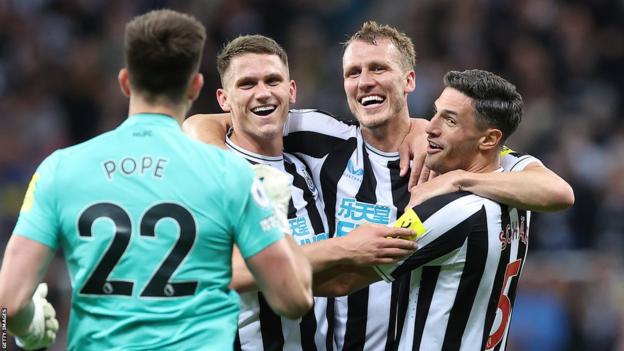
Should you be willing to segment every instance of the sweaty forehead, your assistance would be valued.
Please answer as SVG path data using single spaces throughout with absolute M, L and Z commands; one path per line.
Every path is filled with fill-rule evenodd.
M 289 73 L 288 68 L 277 55 L 269 54 L 263 54 L 247 53 L 233 57 L 224 75 L 224 84 L 228 84 L 243 78 L 251 78 L 262 79 L 262 77 L 273 75 L 280 75 L 288 79 Z

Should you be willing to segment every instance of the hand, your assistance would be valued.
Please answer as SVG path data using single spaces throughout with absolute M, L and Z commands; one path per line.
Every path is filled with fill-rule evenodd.
M 288 209 L 291 196 L 291 177 L 286 173 L 280 171 L 273 167 L 262 164 L 256 164 L 252 166 L 256 175 L 263 185 L 266 195 L 270 198 L 273 203 L 276 216 L 284 232 L 290 233 L 290 226 L 288 222 Z
M 408 184 L 408 190 L 416 185 L 429 180 L 431 176 L 431 172 L 425 165 L 426 152 L 428 144 L 425 129 L 429 122 L 423 119 L 412 118 L 410 121 L 410 130 L 399 147 L 400 163 L 400 176 L 405 176 L 410 168 L 410 176 Z
M 407 239 L 407 238 L 416 234 L 411 229 L 388 227 L 383 225 L 366 223 L 353 230 L 347 236 L 337 239 L 343 241 L 343 246 L 348 252 L 349 264 L 360 266 L 367 266 L 393 263 L 410 255 L 417 247 L 416 243 Z
M 410 200 L 405 209 L 406 210 L 422 203 L 427 200 L 437 196 L 462 190 L 458 180 L 465 171 L 461 170 L 455 170 L 439 175 L 433 175 L 435 177 L 424 183 L 421 183 L 411 188 L 410 189 Z
M 46 283 L 41 283 L 35 291 L 32 300 L 34 307 L 34 311 L 33 318 L 26 334 L 15 339 L 18 346 L 26 350 L 31 350 L 50 347 L 54 343 L 59 327 L 58 321 L 55 317 L 55 311 L 52 305 L 46 299 L 48 288 Z

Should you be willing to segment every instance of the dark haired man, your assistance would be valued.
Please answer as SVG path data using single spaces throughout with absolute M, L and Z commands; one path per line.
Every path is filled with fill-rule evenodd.
M 412 255 L 399 263 L 378 266 L 373 269 L 350 267 L 342 267 L 345 273 L 326 283 L 339 295 L 344 294 L 377 280 L 393 281 L 406 278 L 398 295 L 397 324 L 398 350 L 504 350 L 518 281 L 526 256 L 528 245 L 530 212 L 505 205 L 465 191 L 461 191 L 434 197 L 406 211 L 394 225 L 414 229 L 419 247 Z M 428 168 L 441 174 L 456 170 L 479 173 L 502 172 L 500 155 L 504 148 L 504 142 L 516 129 L 521 120 L 522 110 L 522 98 L 511 83 L 489 72 L 478 70 L 470 70 L 462 72 L 452 71 L 444 76 L 445 89 L 435 103 L 436 112 L 426 130 L 429 144 L 425 163 Z
M 24 349 L 51 346 L 57 329 L 43 290 L 32 296 L 54 251 L 62 246 L 72 281 L 72 302 L 67 345 L 68 350 L 141 349 L 165 350 L 202 349 L 226 350 L 232 348 L 238 313 L 238 296 L 230 290 L 232 246 L 236 244 L 271 306 L 279 313 L 296 319 L 310 308 L 312 303 L 310 266 L 289 238 L 284 236 L 270 201 L 248 163 L 228 153 L 192 140 L 182 133 L 180 125 L 204 83 L 198 70 L 206 36 L 204 27 L 193 17 L 169 10 L 157 10 L 137 17 L 127 24 L 125 34 L 125 68 L 120 70 L 118 78 L 122 92 L 129 97 L 129 117 L 120 127 L 81 144 L 57 151 L 43 161 L 31 181 L 14 233 L 7 246 L 0 274 L 0 306 L 8 309 L 8 330 L 19 338 Z
M 406 177 L 401 177 L 401 163 L 399 159 L 399 146 L 411 129 L 424 145 L 427 121 L 423 119 L 410 119 L 406 96 L 415 89 L 415 52 L 412 42 L 405 34 L 390 26 L 368 21 L 344 44 L 343 65 L 343 85 L 349 106 L 359 125 L 347 125 L 317 110 L 291 110 L 285 125 L 284 149 L 301 157 L 310 169 L 313 180 L 321 192 L 327 216 L 330 236 L 335 237 L 343 236 L 364 223 L 390 224 L 400 216 L 410 200 L 410 186 Z M 502 163 L 506 172 L 489 174 L 464 172 L 458 181 L 443 188 L 446 193 L 460 187 L 503 203 L 534 210 L 559 210 L 571 206 L 574 200 L 572 189 L 565 181 L 542 165 L 540 161 L 530 156 L 521 156 L 506 149 L 502 156 Z M 397 319 L 394 313 L 399 285 L 379 282 L 346 297 L 338 297 L 328 308 L 329 324 L 328 343 L 338 350 L 384 350 L 393 348 L 393 330 Z M 203 141 L 218 143 L 224 136 L 213 135 L 216 130 L 224 131 L 225 119 L 198 115 L 185 120 L 185 131 L 192 130 L 194 136 Z M 339 274 L 339 269 L 335 266 L 332 271 Z

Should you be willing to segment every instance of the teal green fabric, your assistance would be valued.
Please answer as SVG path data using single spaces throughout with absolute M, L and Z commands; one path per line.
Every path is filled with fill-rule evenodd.
M 231 278 L 231 251 L 235 242 L 244 257 L 248 259 L 284 236 L 275 226 L 272 209 L 248 163 L 237 155 L 189 139 L 172 117 L 155 114 L 140 114 L 132 116 L 116 129 L 81 144 L 54 152 L 40 165 L 30 184 L 14 233 L 44 244 L 53 249 L 62 248 L 68 267 L 73 288 L 68 347 L 72 350 L 148 350 L 226 350 L 232 348 L 237 322 L 239 296 L 228 288 Z

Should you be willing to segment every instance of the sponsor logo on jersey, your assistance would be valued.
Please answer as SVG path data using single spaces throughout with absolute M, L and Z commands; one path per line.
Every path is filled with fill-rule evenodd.
M 367 222 L 381 224 L 389 224 L 390 220 L 391 211 L 390 207 L 382 205 L 360 202 L 353 198 L 342 198 L 336 218 L 336 237 L 343 236 L 360 225 Z

